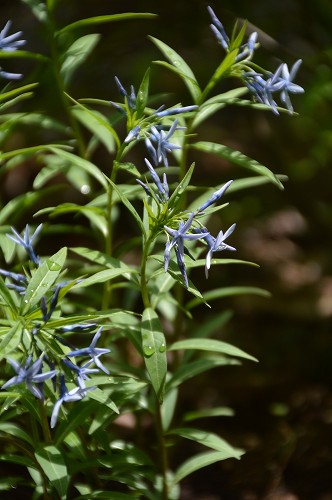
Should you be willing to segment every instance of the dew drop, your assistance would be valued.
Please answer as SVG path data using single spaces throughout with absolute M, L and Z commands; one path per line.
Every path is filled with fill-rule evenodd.
M 165 352 L 166 348 L 166 344 L 164 342 L 160 345 L 159 350 L 160 354 L 161 353 Z
M 80 192 L 85 195 L 89 194 L 91 190 L 91 187 L 90 186 L 85 184 L 86 185 L 82 185 L 80 189 Z
M 57 271 L 61 269 L 61 266 L 55 262 L 50 260 L 51 259 L 47 259 L 47 261 L 46 259 L 47 265 L 50 271 Z
M 144 353 L 146 356 L 150 356 L 155 353 L 155 351 L 154 347 L 149 344 L 143 344 L 143 349 Z

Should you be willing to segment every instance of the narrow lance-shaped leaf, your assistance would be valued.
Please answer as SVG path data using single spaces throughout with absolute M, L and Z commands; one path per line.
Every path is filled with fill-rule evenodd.
M 136 102 L 136 106 L 137 118 L 140 118 L 143 114 L 145 108 L 147 104 L 148 99 L 149 87 L 149 83 L 150 69 L 149 67 L 145 73 L 137 93 Z
M 69 483 L 69 477 L 66 465 L 62 453 L 54 446 L 46 446 L 38 450 L 35 454 L 36 459 L 54 488 L 58 493 L 61 500 L 65 500 L 67 497 L 67 491 Z
M 26 314 L 28 310 L 40 301 L 40 300 L 53 285 L 58 277 L 66 260 L 67 248 L 64 247 L 51 257 L 46 259 L 34 273 L 29 283 L 23 298 L 22 315 Z
M 67 83 L 70 82 L 72 76 L 78 67 L 83 64 L 86 59 L 93 50 L 97 44 L 100 38 L 100 34 L 89 34 L 79 38 L 68 48 L 63 57 L 63 62 L 60 71 L 66 84 Z
M 169 350 L 176 350 L 191 349 L 209 351 L 216 353 L 226 354 L 232 356 L 240 357 L 254 361 L 257 361 L 257 359 L 238 348 L 228 343 L 214 339 L 206 339 L 192 338 L 194 339 L 189 339 L 178 341 L 174 343 L 170 346 Z
M 174 483 L 178 483 L 187 476 L 196 471 L 202 468 L 217 462 L 230 458 L 234 458 L 232 454 L 231 454 L 226 451 L 216 451 L 210 452 L 211 451 L 199 454 L 192 457 L 183 463 L 176 471 L 173 479 Z
M 217 451 L 222 451 L 228 453 L 229 457 L 238 458 L 243 454 L 242 450 L 234 448 L 228 443 L 216 434 L 202 430 L 193 428 L 177 428 L 175 429 L 171 429 L 167 434 L 172 434 L 178 435 L 184 438 L 189 439 L 208 447 L 213 449 Z
M 283 185 L 274 173 L 269 169 L 255 160 L 245 155 L 239 151 L 233 149 L 228 146 L 216 143 L 209 142 L 205 141 L 200 141 L 196 143 L 191 145 L 192 148 L 205 152 L 215 154 L 220 157 L 224 158 L 232 163 L 248 169 L 260 175 L 267 177 L 270 181 L 276 185 L 281 189 L 283 189 Z
M 142 346 L 146 368 L 150 377 L 153 388 L 160 402 L 162 402 L 167 369 L 166 346 L 166 342 L 158 316 L 152 308 L 146 308 L 143 313 L 141 330 L 142 338 Z
M 236 286 L 232 287 L 225 287 L 214 289 L 205 293 L 204 294 L 204 301 L 210 301 L 222 298 L 237 295 L 241 295 L 245 294 L 263 296 L 261 297 L 270 298 L 270 293 L 263 289 L 257 287 L 241 286 Z M 188 302 L 186 306 L 189 310 L 201 304 L 201 302 L 195 298 Z
M 132 19 L 144 19 L 156 17 L 156 14 L 150 13 L 136 13 L 128 12 L 126 13 L 116 14 L 112 15 L 108 15 L 96 16 L 79 20 L 68 25 L 63 28 L 57 32 L 57 36 L 58 35 L 66 31 L 72 30 L 78 28 L 91 26 L 105 23 L 118 21 Z
M 163 42 L 154 37 L 151 36 L 149 37 L 152 41 L 159 49 L 163 54 L 170 62 L 172 66 L 163 63 L 163 62 L 155 61 L 158 63 L 166 66 L 170 69 L 177 73 L 182 79 L 187 87 L 195 103 L 198 103 L 201 95 L 201 91 L 195 76 L 192 70 L 179 54 L 173 49 Z

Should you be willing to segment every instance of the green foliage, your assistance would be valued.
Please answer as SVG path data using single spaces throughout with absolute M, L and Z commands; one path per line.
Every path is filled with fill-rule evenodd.
M 243 453 L 215 433 L 189 426 L 193 420 L 233 415 L 232 409 L 221 406 L 195 409 L 180 413 L 183 384 L 212 369 L 222 372 L 225 366 L 239 367 L 241 361 L 257 361 L 255 357 L 220 339 L 233 314 L 228 310 L 213 312 L 210 302 L 243 294 L 269 297 L 266 291 L 258 287 L 227 285 L 209 290 L 197 277 L 204 266 L 222 275 L 224 265 L 256 265 L 238 258 L 215 258 L 214 252 L 235 249 L 224 242 L 235 226 L 213 237 L 207 228 L 212 220 L 219 222 L 229 203 L 220 204 L 225 179 L 220 179 L 220 186 L 205 187 L 204 193 L 195 186 L 195 163 L 187 165 L 187 151 L 211 154 L 248 170 L 254 176 L 233 181 L 227 196 L 269 182 L 280 188 L 283 179 L 255 160 L 222 144 L 201 140 L 198 126 L 230 104 L 253 105 L 240 99 L 246 93 L 237 59 L 243 48 L 246 25 L 233 33 L 228 52 L 203 87 L 188 63 L 176 51 L 157 38 L 149 37 L 167 61 L 156 61 L 151 72 L 149 60 L 136 94 L 134 87 L 128 92 L 117 79 L 121 102 L 71 96 L 70 86 L 102 40 L 102 35 L 81 33 L 103 23 L 154 18 L 150 13 L 111 14 L 76 20 L 64 26 L 57 25 L 58 0 L 22 0 L 47 32 L 46 56 L 19 50 L 0 54 L 6 58 L 28 58 L 54 75 L 52 89 L 44 81 L 3 89 L 0 95 L 0 139 L 2 143 L 0 175 L 4 176 L 22 165 L 35 167 L 32 188 L 0 205 L 0 244 L 6 267 L 0 270 L 0 354 L 1 360 L 0 431 L 4 446 L 0 461 L 26 468 L 24 479 L 33 498 L 145 498 L 153 500 L 179 499 L 182 480 L 197 470 L 224 459 L 239 459 Z M 150 94 L 150 82 L 158 66 L 162 66 L 179 77 L 188 89 L 192 104 L 185 107 L 178 103 L 167 109 L 155 105 L 161 98 Z M 209 450 L 187 458 L 176 470 L 171 458 L 184 440 L 194 441 L 198 450 L 207 446 Z M 29 223 L 32 216 L 45 223 L 37 241 L 27 225 L 23 234 L 10 226 Z M 242 87 L 209 96 L 228 76 L 240 77 Z M 45 93 L 50 108 L 44 112 L 32 110 L 36 91 Z M 24 140 L 23 146 L 10 146 L 17 125 Z M 138 143 L 145 143 L 152 162 L 144 163 Z M 43 251 L 43 257 L 35 257 L 35 245 Z M 168 168 L 168 154 L 173 153 L 172 165 Z M 60 111 L 51 105 L 55 95 Z M 29 143 L 31 128 L 37 136 Z M 9 478 L 4 489 L 16 481 Z M 204 170 L 204 160 L 197 168 Z M 14 113 L 6 110 L 15 105 Z

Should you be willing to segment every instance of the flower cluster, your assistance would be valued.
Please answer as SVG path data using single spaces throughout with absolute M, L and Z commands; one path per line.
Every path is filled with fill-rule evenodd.
M 204 204 L 199 207 L 197 211 L 190 213 L 187 222 L 181 221 L 176 229 L 164 225 L 167 236 L 167 241 L 164 256 L 164 270 L 167 272 L 170 260 L 170 253 L 172 248 L 174 248 L 179 269 L 183 278 L 184 284 L 188 289 L 188 279 L 184 259 L 184 254 L 190 252 L 185 250 L 184 241 L 204 240 L 209 248 L 206 258 L 205 274 L 208 279 L 208 272 L 210 268 L 212 256 L 214 252 L 224 250 L 235 250 L 235 248 L 225 243 L 226 238 L 231 235 L 237 225 L 233 224 L 224 234 L 221 230 L 215 239 L 205 227 L 194 227 L 192 232 L 190 231 L 196 218 L 203 214 L 203 210 L 205 210 L 217 201 L 218 201 L 233 181 L 231 180 L 214 193 Z M 169 236 L 173 236 L 170 241 Z
M 290 113 L 293 113 L 293 108 L 289 94 L 294 94 L 303 93 L 304 89 L 293 81 L 302 62 L 302 59 L 297 60 L 290 71 L 286 63 L 281 63 L 274 73 L 264 70 L 257 72 L 256 67 L 251 62 L 255 49 L 258 45 L 257 40 L 257 33 L 253 32 L 249 37 L 247 42 L 239 47 L 232 70 L 234 74 L 240 76 L 256 101 L 270 107 L 275 114 L 278 114 L 278 105 L 274 98 L 275 95 L 279 94 L 280 99 Z M 233 48 L 222 24 L 215 14 L 212 8 L 208 6 L 208 10 L 212 21 L 211 28 L 217 39 L 226 52 L 230 52 Z
M 11 21 L 9 20 L 1 31 L 0 34 L 0 51 L 11 52 L 15 51 L 27 42 L 24 40 L 17 40 L 22 35 L 21 31 L 15 33 L 11 35 L 8 35 L 11 25 Z M 5 79 L 18 79 L 22 77 L 22 75 L 17 73 L 11 73 L 4 71 L 0 66 L 0 76 Z
M 181 107 L 176 107 L 165 109 L 163 105 L 153 112 L 147 115 L 143 115 L 144 110 L 140 110 L 135 90 L 133 86 L 130 87 L 130 93 L 127 92 L 117 77 L 114 77 L 120 94 L 124 99 L 124 104 L 116 103 L 111 100 L 111 104 L 117 109 L 125 114 L 127 118 L 127 123 L 129 130 L 123 143 L 127 144 L 135 140 L 139 140 L 144 139 L 146 147 L 150 155 L 153 162 L 156 166 L 162 163 L 167 167 L 168 163 L 167 154 L 177 149 L 182 147 L 169 141 L 176 131 L 186 129 L 178 125 L 178 120 L 175 120 L 171 125 L 163 123 L 162 119 L 166 117 L 170 117 L 181 114 L 191 112 L 197 109 L 198 105 L 193 105 Z
M 7 358 L 9 363 L 16 373 L 16 375 L 3 384 L 1 389 L 6 389 L 13 386 L 24 384 L 29 391 L 37 398 L 44 401 L 45 397 L 44 390 L 44 382 L 51 380 L 55 391 L 59 386 L 59 396 L 54 405 L 51 417 L 51 428 L 55 426 L 58 419 L 60 409 L 63 403 L 78 401 L 84 398 L 89 391 L 96 387 L 85 387 L 90 374 L 101 372 L 110 373 L 99 358 L 103 355 L 109 353 L 110 349 L 95 347 L 101 336 L 102 327 L 100 327 L 95 334 L 89 346 L 81 349 L 76 349 L 56 333 L 50 333 L 54 338 L 62 344 L 72 349 L 63 356 L 58 355 L 53 351 L 48 352 L 46 346 L 36 361 L 32 360 L 42 349 L 37 342 L 32 341 L 30 353 L 22 364 L 11 358 Z M 34 324 L 31 330 L 32 338 L 38 335 L 42 328 L 47 329 L 47 324 L 58 305 L 60 291 L 68 282 L 61 282 L 52 289 L 52 296 L 48 299 L 43 295 L 40 301 L 40 309 L 42 320 Z M 43 225 L 38 226 L 34 233 L 30 237 L 30 229 L 27 224 L 23 237 L 12 227 L 13 235 L 6 235 L 18 245 L 24 248 L 33 264 L 39 267 L 42 261 L 36 254 L 32 244 Z M 25 294 L 29 281 L 29 276 L 0 269 L 0 274 L 10 281 L 5 283 L 8 288 L 15 291 L 20 295 Z M 56 330 L 60 333 L 89 332 L 97 327 L 96 323 L 76 323 L 60 327 Z M 70 376 L 70 380 L 75 380 L 76 386 L 68 391 L 66 384 L 66 374 Z M 81 366 L 72 362 L 70 358 L 89 357 Z M 49 366 L 45 371 L 45 363 Z M 95 368 L 90 367 L 94 364 Z M 47 331 L 49 335 L 51 330 Z

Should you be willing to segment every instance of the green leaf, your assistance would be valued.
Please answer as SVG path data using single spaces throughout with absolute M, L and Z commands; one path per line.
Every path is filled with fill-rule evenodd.
M 272 295 L 269 292 L 263 289 L 255 287 L 238 286 L 236 287 L 228 287 L 218 288 L 205 293 L 203 297 L 205 301 L 209 301 L 231 296 L 236 295 L 248 294 L 261 296 L 267 298 L 268 298 Z M 193 299 L 187 303 L 186 308 L 190 310 L 191 309 L 201 304 L 201 301 L 197 299 Z
M 218 451 L 227 453 L 229 457 L 240 458 L 243 453 L 243 450 L 237 449 L 230 445 L 216 434 L 209 432 L 197 429 L 189 428 L 175 428 L 177 429 L 172 429 L 166 434 L 174 434 L 182 437 L 188 439 L 192 440 L 198 443 Z
M 228 365 L 237 365 L 240 363 L 236 360 L 220 356 L 218 357 L 206 358 L 202 358 L 192 362 L 181 365 L 172 375 L 170 379 L 167 383 L 167 389 L 177 387 L 186 381 L 198 375 L 216 367 Z
M 115 500 L 133 500 L 133 495 L 131 495 L 114 491 L 107 491 L 97 490 L 97 491 L 76 497 L 75 496 L 75 500 L 88 500 L 96 498 L 96 499 Z
M 145 108 L 147 104 L 149 93 L 149 83 L 150 69 L 149 67 L 145 73 L 137 93 L 136 103 L 136 107 L 137 119 L 138 119 L 143 115 Z
M 168 202 L 168 206 L 170 209 L 174 209 L 178 204 L 181 198 L 185 192 L 189 184 L 195 167 L 195 163 L 192 163 L 190 167 L 181 181 L 178 183 L 176 188 L 172 194 Z
M 96 273 L 76 283 L 72 288 L 73 289 L 84 288 L 90 286 L 94 284 L 102 283 L 106 281 L 109 281 L 119 276 L 121 276 L 125 273 L 138 273 L 137 269 L 133 269 L 128 267 L 126 268 L 120 268 L 103 270 Z
M 112 187 L 112 188 L 116 193 L 118 196 L 120 200 L 126 207 L 133 216 L 139 227 L 141 231 L 143 236 L 146 237 L 146 233 L 144 225 L 142 220 L 136 210 L 127 197 L 118 186 L 118 185 L 114 184 L 109 178 L 108 180 L 109 182 Z
M 229 458 L 235 458 L 225 451 L 214 451 L 212 452 L 207 452 L 195 455 L 183 463 L 176 471 L 174 477 L 174 482 L 177 483 L 195 471 L 212 464 Z
M 53 285 L 58 277 L 66 260 L 67 248 L 64 247 L 51 257 L 46 259 L 33 274 L 32 278 L 30 280 L 23 299 L 22 313 L 23 315 L 36 304 L 40 301 L 40 300 Z
M 142 339 L 142 347 L 144 355 L 145 364 L 154 390 L 160 402 L 162 402 L 163 398 L 164 388 L 167 370 L 166 345 L 166 341 L 158 316 L 152 308 L 146 308 L 143 313 L 141 329 Z
M 214 154 L 227 160 L 232 163 L 248 169 L 254 172 L 259 175 L 267 177 L 270 181 L 276 185 L 281 189 L 283 189 L 283 185 L 275 174 L 265 166 L 261 164 L 255 160 L 245 155 L 240 152 L 229 147 L 221 144 L 204 141 L 200 141 L 190 146 L 193 148 L 207 153 Z
M 130 19 L 147 19 L 156 17 L 156 14 L 148 13 L 134 13 L 128 12 L 125 13 L 110 15 L 97 16 L 79 20 L 66 26 L 57 32 L 57 35 L 67 31 L 83 27 L 87 27 L 99 24 Z
M 0 277 L 0 296 L 4 303 L 10 310 L 9 314 L 12 316 L 16 313 L 18 312 L 18 308 L 13 298 L 2 277 L 1 275 Z
M 210 351 L 216 353 L 226 354 L 232 356 L 240 357 L 254 361 L 257 361 L 257 359 L 248 354 L 236 347 L 232 345 L 225 342 L 214 339 L 203 339 L 195 338 L 193 339 L 187 339 L 178 341 L 173 344 L 169 347 L 169 350 L 181 350 L 192 349 L 197 350 Z
M 24 441 L 33 447 L 34 443 L 32 437 L 20 427 L 17 425 L 13 423 L 9 422 L 0 422 L 0 433 L 5 433 L 10 435 L 19 440 Z
M 69 164 L 75 165 L 92 176 L 107 190 L 107 181 L 104 175 L 100 169 L 95 165 L 93 163 L 67 151 L 65 151 L 59 148 L 51 146 L 47 146 L 44 148 L 58 156 L 64 160 Z
M 248 92 L 248 89 L 245 87 L 240 87 L 226 92 L 213 97 L 205 101 L 200 107 L 196 113 L 194 119 L 192 123 L 191 128 L 193 130 L 210 116 L 218 111 L 227 105 L 233 104 L 238 102 L 238 98 Z
M 5 92 L 0 93 L 0 104 L 2 101 L 6 101 L 26 92 L 30 91 L 38 86 L 38 83 L 30 83 L 32 84 L 25 85 L 21 87 Z
M 65 83 L 68 84 L 77 68 L 84 62 L 93 50 L 102 36 L 99 34 L 88 34 L 77 39 L 67 50 L 63 55 L 63 62 L 61 66 L 60 71 Z
M 199 102 L 201 95 L 201 91 L 199 85 L 193 72 L 189 66 L 177 52 L 163 42 L 154 37 L 150 36 L 151 40 L 169 61 L 172 64 L 168 65 L 160 61 L 154 61 L 167 67 L 176 73 L 180 76 L 187 87 L 195 103 Z
M 72 98 L 69 94 L 65 94 L 71 102 L 75 103 L 76 106 L 72 108 L 72 112 L 77 119 L 97 137 L 106 148 L 108 152 L 113 153 L 115 150 L 115 145 L 120 149 L 120 140 L 114 128 L 110 124 L 105 116 L 101 113 L 95 110 L 91 110 L 79 102 Z
M 39 21 L 44 22 L 46 21 L 48 17 L 47 14 L 47 10 L 45 2 L 40 0 L 20 0 L 24 3 L 29 7 L 35 16 Z
M 29 458 L 28 457 L 15 455 L 11 453 L 12 454 L 1 454 L 0 457 L 0 462 L 5 462 L 12 463 L 35 469 L 37 468 L 36 464 Z
M 198 419 L 210 417 L 229 416 L 234 416 L 234 410 L 228 407 L 217 407 L 213 408 L 208 408 L 189 412 L 184 415 L 184 421 L 192 421 Z
M 49 445 L 39 449 L 35 454 L 36 459 L 54 488 L 55 488 L 61 499 L 61 500 L 65 500 L 67 497 L 67 491 L 69 483 L 69 477 L 65 461 L 63 456 L 61 452 L 54 446 Z
M 0 359 L 6 356 L 12 352 L 16 350 L 21 341 L 23 329 L 23 325 L 17 321 L 9 330 L 7 333 L 2 339 L 0 343 Z

